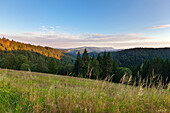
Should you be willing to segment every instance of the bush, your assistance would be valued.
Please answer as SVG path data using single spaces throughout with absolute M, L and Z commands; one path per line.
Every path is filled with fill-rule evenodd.
M 126 76 L 128 76 L 132 75 L 132 71 L 128 68 L 120 67 L 117 69 L 116 76 L 114 76 L 113 81 L 115 82 L 119 82 L 124 75 L 126 74 Z
M 30 69 L 30 65 L 25 63 L 24 62 L 21 66 L 20 70 L 28 71 Z

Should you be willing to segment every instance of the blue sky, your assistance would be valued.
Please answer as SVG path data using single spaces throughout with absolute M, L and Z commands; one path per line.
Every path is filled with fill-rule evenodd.
M 0 0 L 0 8 L 1 6 L 0 15 L 0 37 L 5 36 L 11 39 L 28 43 L 54 47 L 59 48 L 64 48 L 84 46 L 95 46 L 121 48 L 144 47 L 161 47 L 170 46 L 170 1 L 168 0 Z

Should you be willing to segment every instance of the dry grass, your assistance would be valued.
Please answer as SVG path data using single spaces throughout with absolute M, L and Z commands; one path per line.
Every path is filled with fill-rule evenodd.
M 153 87 L 148 89 L 141 86 L 137 87 L 126 85 L 111 83 L 104 81 L 93 80 L 63 76 L 46 74 L 35 73 L 18 71 L 6 70 L 1 69 L 0 72 L 0 112 L 61 112 L 67 112 L 65 113 L 74 112 L 102 112 L 110 112 L 108 113 L 117 112 L 123 112 L 128 113 L 126 112 L 142 113 L 147 112 L 145 113 L 152 112 L 152 113 L 159 112 L 170 112 L 170 91 L 161 88 L 157 89 Z M 130 82 L 130 80 L 127 81 Z

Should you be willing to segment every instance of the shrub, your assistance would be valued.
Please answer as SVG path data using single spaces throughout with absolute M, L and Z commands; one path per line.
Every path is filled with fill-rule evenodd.
M 30 65 L 25 63 L 24 62 L 21 66 L 20 70 L 28 71 L 30 69 Z
M 119 67 L 117 70 L 116 74 L 113 79 L 114 82 L 119 82 L 124 75 L 126 74 L 126 76 L 130 76 L 132 73 L 132 72 L 129 68 Z

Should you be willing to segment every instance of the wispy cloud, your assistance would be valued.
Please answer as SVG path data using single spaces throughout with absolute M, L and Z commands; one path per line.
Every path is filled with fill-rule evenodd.
M 143 37 L 142 34 L 133 34 L 135 33 L 127 34 L 121 34 L 117 35 L 111 34 L 93 34 L 89 33 L 79 34 L 71 34 L 63 33 L 57 34 L 56 32 L 50 31 L 48 32 L 27 32 L 18 34 L 4 35 L 6 34 L 0 34 L 0 38 L 2 36 L 6 36 L 7 38 L 12 39 L 18 41 L 22 41 L 22 42 L 34 44 L 39 45 L 48 46 L 57 48 L 62 47 L 66 48 L 70 47 L 85 46 L 108 46 L 108 45 L 113 47 L 117 45 L 122 46 L 123 48 L 123 44 L 133 42 L 139 42 L 144 41 L 148 39 L 151 39 L 151 37 Z M 45 28 L 44 26 L 43 28 Z
M 156 29 L 169 28 L 170 26 L 170 24 L 164 24 L 166 25 L 154 26 L 148 28 L 150 29 Z
M 62 28 L 59 26 L 51 26 L 49 27 L 43 26 L 40 27 L 41 32 L 43 32 L 47 34 L 50 33 L 48 34 L 61 33 L 60 29 Z
M 39 29 L 46 31 L 48 30 L 45 26 L 41 26 L 41 28 Z

